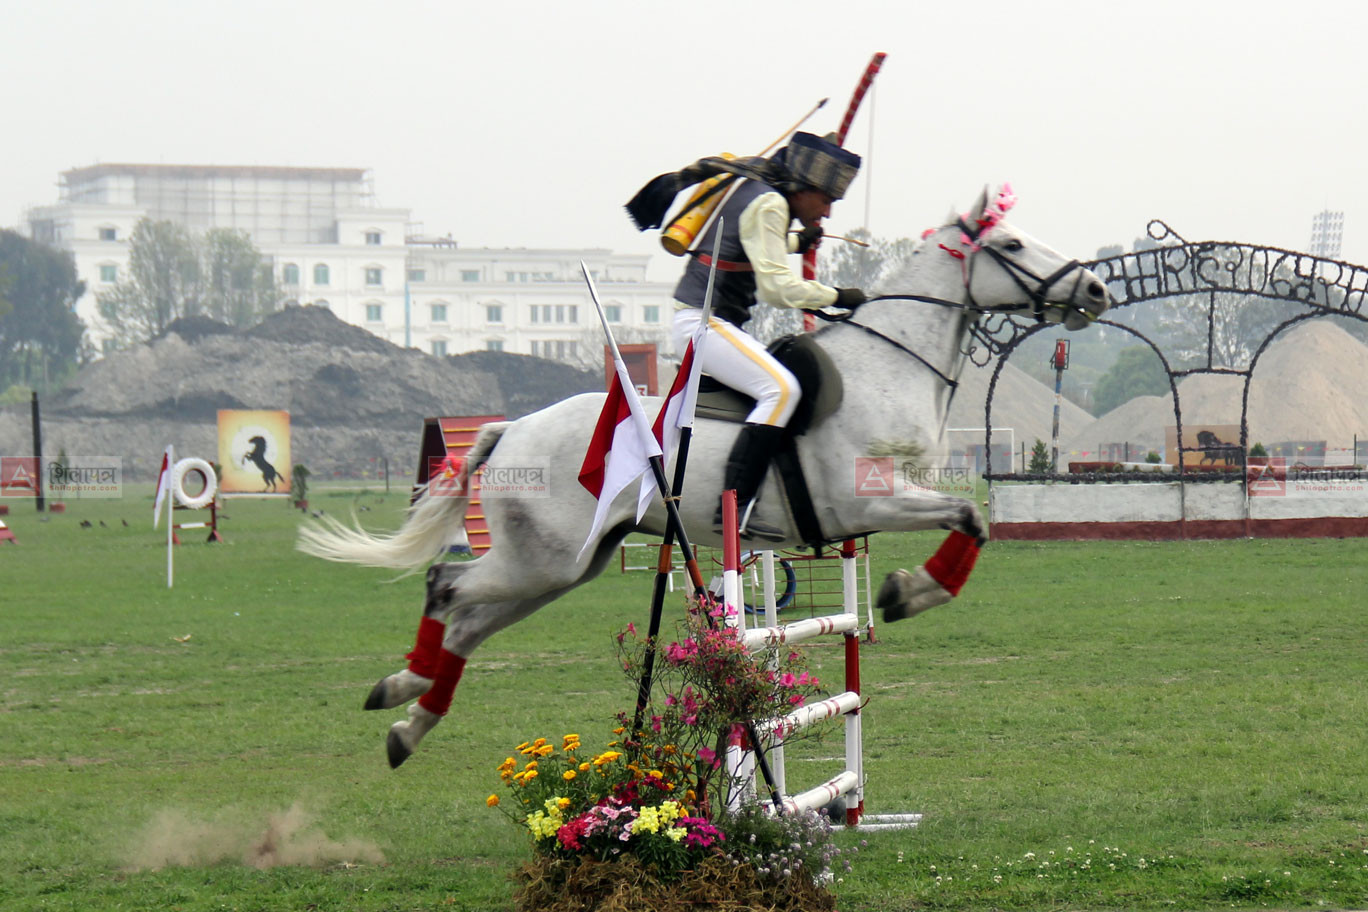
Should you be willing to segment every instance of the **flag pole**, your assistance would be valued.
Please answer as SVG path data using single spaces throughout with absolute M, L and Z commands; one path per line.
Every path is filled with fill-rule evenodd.
M 653 681 L 653 672 L 664 601 L 671 569 L 675 529 L 667 524 L 660 547 L 656 574 L 654 579 L 646 645 L 634 719 L 633 731 L 640 730 Z M 670 500 L 677 504 L 682 494 L 693 427 L 693 416 L 689 415 L 688 423 L 681 427 L 672 484 L 670 490 Z M 711 313 L 711 305 L 722 231 L 724 220 L 719 216 L 715 233 L 701 320 L 705 333 Z M 699 352 L 696 346 L 692 356 L 697 360 Z
M 166 495 L 167 507 L 167 589 L 173 588 L 173 566 L 174 544 L 173 532 L 175 495 L 173 491 L 168 490 Z M 175 463 L 173 447 L 168 444 L 167 453 L 169 463 L 168 472 Z
M 673 528 L 696 596 L 701 601 L 707 591 L 675 502 L 670 495 L 670 486 L 664 471 L 663 458 L 659 455 L 649 456 L 649 463 L 667 512 L 668 522 L 667 528 Z M 783 815 L 782 799 L 753 721 L 748 719 L 742 724 L 756 756 L 756 760 L 770 794 L 776 815 Z M 581 267 L 593 302 L 613 354 L 616 367 L 621 364 L 621 357 L 586 264 L 581 259 Z M 629 401 L 640 405 L 633 390 L 625 391 Z M 715 620 L 705 612 L 709 625 L 715 627 Z

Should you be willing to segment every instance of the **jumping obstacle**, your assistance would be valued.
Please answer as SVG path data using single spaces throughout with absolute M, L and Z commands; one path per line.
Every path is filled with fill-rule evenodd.
M 210 511 L 210 521 L 171 523 L 171 541 L 174 546 L 182 544 L 178 534 L 179 530 L 209 529 L 206 543 L 223 542 L 217 527 L 217 510 L 218 504 L 217 477 L 211 464 L 200 458 L 186 458 L 177 462 L 172 469 L 170 482 L 173 499 L 173 519 L 175 510 L 199 510 L 207 506 Z M 192 495 L 185 489 L 184 480 L 191 474 L 199 475 L 201 486 L 198 494 Z
M 414 502 L 432 479 L 434 472 L 440 473 L 448 458 L 463 464 L 465 452 L 472 446 L 482 426 L 486 423 L 505 420 L 503 415 L 486 415 L 482 416 L 454 416 L 425 418 L 421 437 L 419 460 L 410 502 Z M 489 549 L 491 542 L 479 494 L 477 467 L 472 467 L 468 480 L 470 491 L 464 525 L 465 537 L 470 552 L 478 554 Z
M 839 635 L 844 639 L 845 691 L 820 702 L 808 704 L 777 719 L 757 720 L 755 729 L 772 740 L 767 752 L 784 813 L 824 809 L 843 799 L 846 827 L 870 831 L 916 827 L 923 815 L 913 813 L 872 815 L 865 813 L 859 646 L 860 640 L 854 542 L 846 542 L 842 553 L 847 611 L 840 614 L 806 619 L 779 626 L 774 595 L 774 552 L 763 552 L 766 626 L 746 629 L 744 606 L 740 597 L 740 552 L 733 492 L 723 492 L 724 548 L 723 600 L 728 624 L 736 628 L 749 651 L 793 645 L 822 636 Z M 801 729 L 839 718 L 844 719 L 845 753 L 843 769 L 818 786 L 791 795 L 787 788 L 783 741 Z M 738 807 L 745 801 L 755 801 L 754 752 L 739 734 L 734 732 L 727 749 L 726 769 L 734 784 L 729 793 L 729 806 Z M 770 812 L 776 812 L 773 801 L 761 802 Z

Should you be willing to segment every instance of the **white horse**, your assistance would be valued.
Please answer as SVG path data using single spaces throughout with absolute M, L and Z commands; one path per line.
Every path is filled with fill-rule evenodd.
M 990 206 L 986 189 L 969 214 L 927 234 L 905 267 L 848 323 L 834 323 L 817 333 L 819 343 L 842 372 L 845 394 L 838 408 L 798 437 L 798 452 L 823 536 L 828 542 L 875 531 L 952 530 L 952 539 L 922 569 L 891 573 L 878 596 L 888 621 L 949 600 L 963 583 L 985 532 L 973 502 L 927 489 L 897 491 L 894 496 L 858 496 L 856 470 L 871 457 L 895 456 L 898 463 L 929 469 L 945 465 L 944 429 L 949 383 L 962 364 L 968 326 L 983 312 L 1029 312 L 1077 331 L 1106 310 L 1111 298 L 1098 277 L 1003 221 L 1004 205 Z M 428 570 L 424 615 L 410 666 L 377 682 L 365 708 L 394 708 L 418 697 L 405 719 L 392 725 L 387 742 L 391 766 L 400 765 L 446 712 L 466 659 L 485 639 L 600 574 L 628 532 L 664 533 L 664 510 L 658 502 L 637 526 L 634 495 L 616 498 L 597 542 L 578 558 L 596 503 L 576 479 L 603 401 L 603 394 L 583 394 L 517 420 L 484 426 L 466 460 L 466 470 L 541 468 L 546 497 L 481 496 L 493 545 L 473 561 L 434 563 Z M 302 529 L 299 548 L 330 560 L 413 570 L 429 563 L 463 532 L 467 496 L 439 496 L 435 490 L 422 495 L 397 533 L 377 536 L 327 520 Z M 718 544 L 711 528 L 725 461 L 740 424 L 700 419 L 694 431 L 685 495 L 678 508 L 694 543 Z M 757 501 L 768 522 L 787 527 L 792 537 L 780 547 L 803 545 L 772 472 Z

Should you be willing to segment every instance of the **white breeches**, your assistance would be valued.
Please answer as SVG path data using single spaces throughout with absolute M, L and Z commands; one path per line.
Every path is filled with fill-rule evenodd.
M 746 420 L 750 423 L 786 427 L 802 395 L 795 376 L 775 359 L 758 340 L 726 321 L 712 317 L 701 349 L 701 370 L 727 385 L 755 399 L 756 403 Z M 702 308 L 688 307 L 676 311 L 673 323 L 673 339 L 676 352 L 682 355 L 702 316 Z

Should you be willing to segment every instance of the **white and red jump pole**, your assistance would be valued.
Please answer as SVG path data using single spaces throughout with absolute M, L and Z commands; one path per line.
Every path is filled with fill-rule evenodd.
M 831 698 L 802 707 L 777 719 L 757 720 L 753 729 L 773 742 L 767 752 L 784 813 L 821 809 L 840 798 L 845 798 L 845 826 L 868 830 L 912 828 L 921 820 L 921 814 L 865 815 L 864 810 L 864 782 L 861 715 L 862 706 L 859 649 L 860 629 L 854 542 L 846 542 L 842 550 L 845 613 L 801 620 L 783 625 L 777 624 L 774 606 L 774 561 L 772 551 L 761 555 L 765 573 L 766 626 L 746 630 L 740 590 L 740 553 L 735 493 L 723 492 L 724 555 L 723 594 L 727 625 L 735 627 L 749 650 L 792 645 L 820 636 L 839 634 L 844 638 L 845 690 Z M 843 769 L 822 784 L 797 794 L 788 794 L 782 741 L 800 729 L 839 717 L 845 720 L 845 757 Z M 755 799 L 754 754 L 741 731 L 734 731 L 728 742 L 725 768 L 733 784 L 728 793 L 728 806 L 734 808 Z M 773 800 L 763 804 L 775 813 Z

